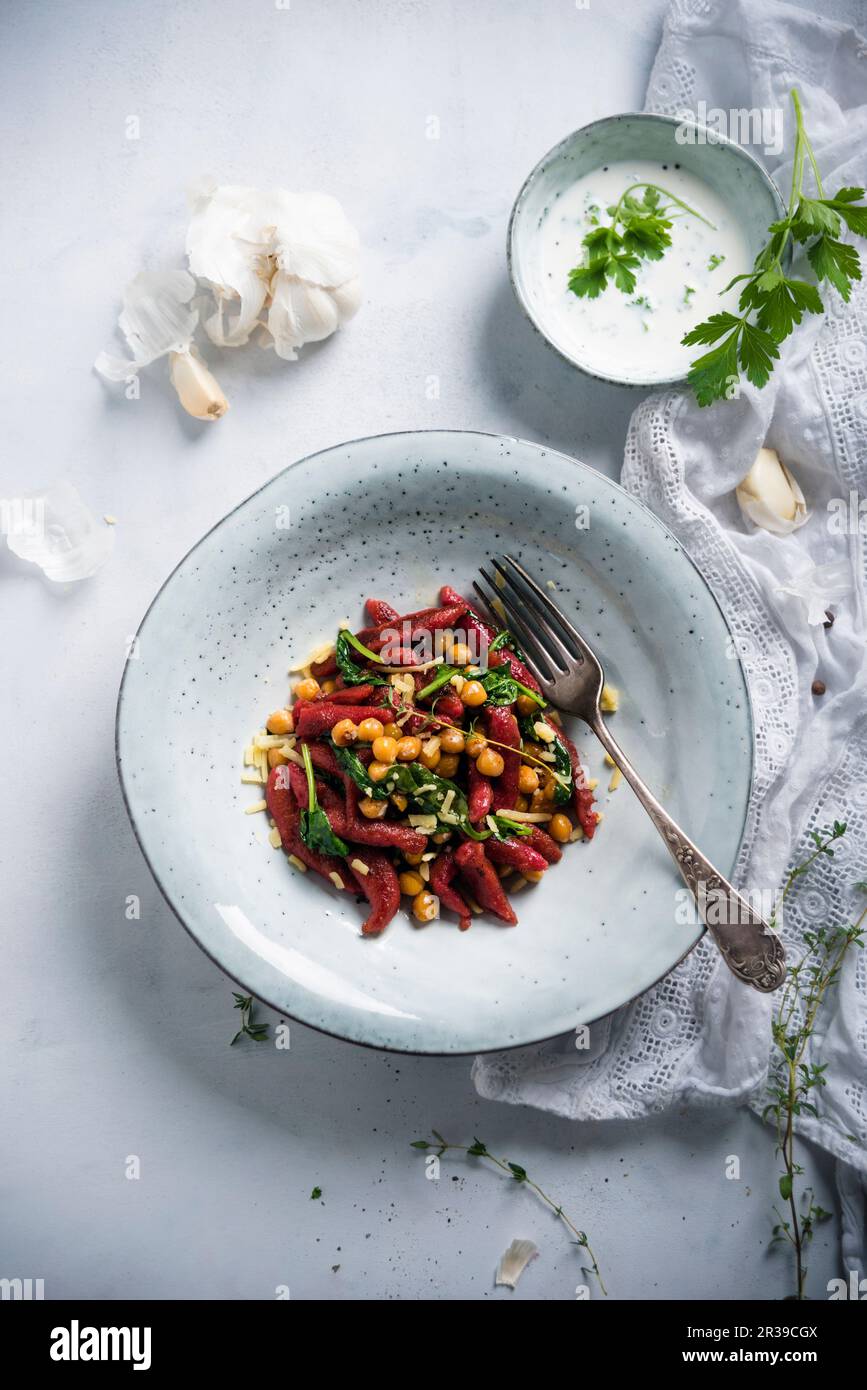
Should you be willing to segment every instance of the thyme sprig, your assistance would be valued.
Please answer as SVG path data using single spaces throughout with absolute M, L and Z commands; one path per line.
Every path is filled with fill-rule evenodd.
M 554 1213 L 561 1220 L 573 1237 L 572 1243 L 584 1249 L 590 1261 L 590 1268 L 596 1279 L 603 1294 L 607 1294 L 598 1263 L 585 1232 L 577 1228 L 563 1210 L 562 1206 L 547 1194 L 528 1174 L 522 1165 L 497 1157 L 490 1152 L 484 1142 L 475 1136 L 471 1145 L 449 1143 L 438 1131 L 431 1129 L 432 1139 L 412 1141 L 411 1147 L 424 1151 L 434 1151 L 438 1158 L 450 1151 L 466 1153 L 469 1157 L 484 1159 L 491 1163 L 514 1181 L 531 1189 Z
M 230 1045 L 234 1045 L 240 1038 L 245 1036 L 256 1042 L 263 1042 L 268 1040 L 268 1023 L 254 1021 L 253 1014 L 255 1004 L 252 996 L 246 996 L 233 992 L 235 1002 L 233 1007 L 241 1011 L 241 1026 L 231 1040 Z
M 820 1008 L 830 989 L 837 984 L 845 956 L 852 946 L 863 946 L 867 905 L 854 923 L 846 926 L 824 927 L 804 933 L 805 954 L 789 971 L 772 1024 L 773 1053 L 768 1084 L 771 1099 L 763 1112 L 763 1119 L 774 1118 L 777 1137 L 777 1151 L 783 1163 L 778 1183 L 780 1197 L 786 1205 L 787 1215 L 773 1207 L 778 1220 L 772 1231 L 772 1243 L 788 1243 L 794 1256 L 796 1300 L 804 1299 L 807 1270 L 804 1257 L 817 1225 L 831 1215 L 815 1202 L 812 1188 L 797 1191 L 797 1181 L 805 1172 L 795 1155 L 795 1118 L 803 1114 L 819 1116 L 810 1093 L 826 1085 L 827 1064 L 807 1063 L 805 1056 Z M 846 824 L 835 821 L 830 830 L 812 832 L 813 852 L 790 871 L 771 923 L 773 927 L 793 884 L 808 872 L 820 857 L 834 857 L 833 845 L 845 835 Z M 867 893 L 867 884 L 858 883 L 857 887 Z

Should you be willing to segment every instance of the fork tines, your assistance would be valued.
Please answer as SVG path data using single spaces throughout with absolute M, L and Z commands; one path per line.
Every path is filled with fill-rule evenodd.
M 522 643 L 529 665 L 537 676 L 548 681 L 559 672 L 568 672 L 585 661 L 598 665 L 597 659 L 589 646 L 549 596 L 514 558 L 505 555 L 502 561 L 492 556 L 491 563 L 497 574 L 496 581 L 481 567 L 480 572 L 490 594 L 476 582 L 473 588 L 498 621 L 503 617 Z

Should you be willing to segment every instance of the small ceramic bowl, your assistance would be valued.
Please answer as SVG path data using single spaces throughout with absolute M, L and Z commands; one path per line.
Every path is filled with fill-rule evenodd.
M 510 279 L 518 302 L 535 328 L 563 358 L 588 375 L 611 383 L 643 387 L 678 384 L 685 379 L 685 372 L 673 377 L 662 360 L 655 368 L 652 351 L 640 373 L 614 374 L 581 357 L 563 332 L 544 282 L 540 229 L 555 202 L 582 177 L 618 161 L 646 161 L 677 166 L 703 180 L 732 210 L 754 258 L 766 242 L 768 226 L 786 212 L 779 190 L 757 160 L 740 145 L 695 124 L 690 143 L 680 143 L 676 133 L 684 127 L 678 118 L 645 113 L 624 113 L 594 121 L 567 136 L 543 157 L 526 179 L 515 201 L 508 228 L 507 250 Z M 576 246 L 576 262 L 580 261 L 580 246 Z

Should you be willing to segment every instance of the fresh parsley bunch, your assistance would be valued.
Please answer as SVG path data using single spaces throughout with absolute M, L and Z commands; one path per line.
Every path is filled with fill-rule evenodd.
M 779 356 L 779 346 L 802 321 L 805 312 L 819 314 L 825 310 L 817 285 L 788 275 L 785 268 L 794 242 L 805 247 L 807 259 L 819 283 L 828 282 L 849 302 L 853 283 L 862 278 L 859 254 L 853 246 L 839 239 L 844 225 L 854 234 L 867 237 L 867 209 L 862 188 L 842 187 L 834 196 L 826 197 L 815 156 L 804 127 L 802 110 L 797 90 L 791 93 L 797 126 L 790 197 L 786 217 L 769 228 L 770 240 L 756 258 L 752 271 L 734 278 L 725 289 L 743 281 L 739 302 L 740 314 L 720 311 L 692 329 L 682 340 L 684 345 L 717 345 L 691 364 L 688 379 L 700 406 L 735 395 L 741 372 L 759 389 L 765 385 Z M 809 197 L 802 190 L 808 163 L 816 183 L 816 197 Z
M 660 260 L 671 245 L 672 208 L 676 207 L 705 221 L 700 214 L 674 195 L 654 183 L 635 183 L 627 189 L 616 204 L 606 209 L 611 221 L 610 225 L 594 227 L 583 239 L 585 262 L 569 271 L 568 288 L 577 296 L 592 299 L 597 298 L 610 282 L 622 292 L 632 294 L 641 260 Z M 638 190 L 643 190 L 643 197 L 636 196 Z

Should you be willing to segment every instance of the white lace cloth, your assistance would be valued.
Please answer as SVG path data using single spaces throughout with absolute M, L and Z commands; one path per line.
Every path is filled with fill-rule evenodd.
M 754 889 L 776 884 L 809 850 L 809 832 L 839 818 L 849 827 L 833 860 L 823 858 L 789 895 L 783 931 L 791 957 L 803 955 L 803 930 L 852 921 L 865 902 L 853 885 L 867 878 L 867 726 L 865 552 L 857 525 L 846 530 L 829 526 L 829 501 L 867 500 L 867 273 L 848 304 L 822 288 L 828 312 L 796 331 L 767 387 L 702 411 L 686 391 L 670 391 L 643 401 L 632 417 L 625 450 L 622 484 L 661 517 L 688 549 L 724 608 L 747 670 L 756 723 L 754 792 L 735 881 Z M 574 1119 L 645 1116 L 684 1103 L 748 1102 L 761 1111 L 769 1056 L 771 1002 L 734 980 L 707 938 L 663 982 L 595 1027 L 589 1052 L 576 1052 L 573 1038 L 475 1059 L 473 1078 L 482 1096 L 544 1108 Z M 867 185 L 867 45 L 855 31 L 782 4 L 732 0 L 673 0 L 650 81 L 646 109 L 673 114 L 707 108 L 765 108 L 785 113 L 785 149 L 764 161 L 782 188 L 789 190 L 793 129 L 789 93 L 797 85 L 826 189 Z M 849 952 L 838 989 L 822 1010 L 808 1061 L 828 1064 L 828 1086 L 816 1092 L 819 1118 L 802 1117 L 799 1129 L 838 1157 L 845 1265 L 864 1271 L 863 1177 L 867 1168 L 867 949 Z M 784 540 L 746 526 L 732 494 L 765 441 L 791 466 L 807 497 L 812 515 L 806 526 Z M 834 627 L 810 626 L 802 599 L 784 592 L 810 567 L 843 560 L 852 589 L 837 602 Z M 822 699 L 810 694 L 816 677 L 828 686 Z

